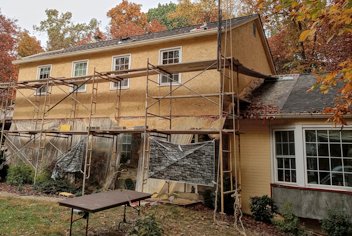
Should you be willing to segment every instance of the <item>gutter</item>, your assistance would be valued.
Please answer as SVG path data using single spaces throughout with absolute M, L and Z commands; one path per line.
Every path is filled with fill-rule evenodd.
M 263 119 L 295 119 L 306 118 L 310 119 L 310 118 L 314 119 L 319 118 L 325 118 L 325 119 L 329 118 L 334 114 L 330 114 L 312 113 L 281 113 L 279 114 L 273 114 L 265 115 L 261 115 L 255 118 L 254 119 L 258 119 L 256 118 Z M 348 118 L 352 118 L 352 115 L 345 115 L 344 117 Z M 252 119 L 254 118 L 243 118 L 246 119 Z

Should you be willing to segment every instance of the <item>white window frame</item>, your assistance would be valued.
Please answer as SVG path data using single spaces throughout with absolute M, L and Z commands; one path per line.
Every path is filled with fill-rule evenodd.
M 40 71 L 42 68 L 46 68 L 48 67 L 50 68 L 49 73 L 49 77 L 47 78 L 50 78 L 52 71 L 52 64 L 49 64 L 45 65 L 41 65 L 37 67 L 37 74 L 36 76 L 37 80 L 40 80 Z M 47 90 L 46 92 L 38 92 L 38 90 L 37 88 L 34 94 L 34 95 L 38 96 L 45 95 L 47 94 Z
M 164 48 L 160 49 L 159 52 L 159 65 L 163 65 L 162 62 L 163 58 L 162 57 L 162 53 L 169 51 L 173 51 L 178 50 L 179 52 L 179 62 L 176 64 L 181 63 L 182 63 L 182 47 L 180 46 L 176 46 L 178 47 Z M 171 82 L 167 82 L 165 83 L 161 81 L 162 76 L 160 73 L 158 77 L 159 85 L 160 86 L 169 86 Z M 183 74 L 179 73 L 178 74 L 178 82 L 172 82 L 171 84 L 174 85 L 180 85 L 182 83 L 181 76 Z M 165 65 L 167 65 L 166 63 Z
M 331 130 L 335 131 L 339 131 L 340 129 L 341 128 L 317 127 L 304 127 L 302 131 L 303 131 L 303 154 L 303 158 L 305 162 L 305 177 L 306 175 L 305 182 L 306 186 L 315 188 L 328 189 L 351 190 L 350 191 L 352 190 L 352 186 L 348 186 L 328 185 L 308 183 L 308 169 L 307 165 L 306 148 L 306 142 L 305 131 L 308 130 L 326 130 L 331 131 Z M 329 151 L 329 163 L 331 163 L 331 158 L 332 158 Z M 330 141 L 328 141 L 328 150 L 330 150 Z M 343 128 L 346 130 L 352 130 L 352 129 L 348 128 Z M 318 166 L 318 170 L 317 171 L 319 176 L 319 168 Z M 331 173 L 332 170 L 330 168 L 329 172 Z M 343 174 L 346 172 L 342 171 L 341 173 Z M 319 162 L 317 165 L 319 166 Z M 315 142 L 318 143 L 318 141 Z M 341 146 L 341 141 L 340 144 Z
M 85 75 L 81 75 L 81 76 L 85 76 L 88 75 L 89 65 L 89 61 L 87 58 L 86 60 L 82 60 L 74 61 L 72 63 L 72 75 L 73 79 L 75 77 L 81 77 L 79 76 L 75 76 L 75 66 L 76 64 L 85 62 L 87 65 L 86 69 L 86 73 Z M 87 84 L 83 85 L 83 90 L 82 87 L 75 92 L 81 93 L 85 93 L 87 90 Z M 73 89 L 70 90 L 73 91 Z
M 297 158 L 297 146 L 296 144 L 297 140 L 296 136 L 297 136 L 295 127 L 288 127 L 286 128 L 276 128 L 272 130 L 271 134 L 272 146 L 273 166 L 273 176 L 274 182 L 287 185 L 292 185 L 297 186 L 298 180 L 297 171 L 298 167 Z M 276 132 L 280 131 L 293 131 L 294 136 L 295 150 L 295 156 L 294 154 L 295 163 L 296 169 L 295 167 L 296 173 L 296 182 L 292 182 L 280 181 L 278 179 L 278 167 L 276 149 L 276 141 L 275 132 Z
M 272 168 L 271 172 L 272 176 L 272 182 L 277 184 L 295 187 L 301 187 L 305 188 L 318 189 L 330 191 L 352 191 L 352 187 L 344 186 L 327 185 L 313 184 L 308 184 L 307 162 L 305 152 L 306 154 L 305 139 L 305 130 L 340 130 L 340 128 L 335 128 L 330 125 L 321 125 L 299 124 L 295 124 L 297 125 L 277 126 L 271 127 L 270 135 L 271 149 L 271 164 Z M 296 169 L 296 183 L 278 181 L 277 174 L 277 166 L 275 144 L 275 135 L 274 131 L 286 131 L 289 130 L 294 130 L 295 140 L 295 147 Z M 352 130 L 351 126 L 346 126 L 342 129 L 348 130 Z
M 129 57 L 129 62 L 128 69 L 131 69 L 131 64 L 132 58 L 131 54 L 122 54 L 120 55 L 116 55 L 112 57 L 112 71 L 115 71 L 116 69 L 116 59 L 119 58 L 125 57 Z M 115 90 L 119 88 L 118 86 L 117 85 L 116 87 L 114 82 L 110 82 L 110 90 Z M 127 81 L 127 86 L 125 86 L 121 85 L 121 89 L 129 89 L 130 85 L 130 83 L 129 79 L 123 79 Z

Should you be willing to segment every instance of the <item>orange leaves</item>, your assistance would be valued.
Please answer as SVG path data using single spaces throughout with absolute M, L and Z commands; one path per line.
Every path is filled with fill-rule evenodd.
M 17 26 L 14 21 L 12 21 L 0 13 L 0 81 L 7 81 L 11 79 L 17 79 L 17 69 L 13 66 L 12 62 L 15 58 L 15 49 L 17 30 Z
M 39 53 L 44 51 L 40 44 L 40 43 L 36 38 L 29 35 L 28 32 L 21 32 L 19 35 L 19 41 L 17 47 L 17 52 L 19 56 L 24 57 Z
M 149 32 L 156 32 L 161 31 L 167 28 L 155 20 L 149 23 L 147 21 L 147 17 L 145 13 L 141 12 L 141 5 L 124 0 L 113 8 L 108 11 L 107 16 L 111 18 L 110 25 L 110 33 L 113 38 L 123 38 L 131 36 L 143 34 Z
M 316 29 L 308 29 L 310 30 L 306 30 L 301 33 L 299 37 L 299 42 L 301 42 L 305 41 L 308 37 L 312 38 L 314 35 L 316 31 Z

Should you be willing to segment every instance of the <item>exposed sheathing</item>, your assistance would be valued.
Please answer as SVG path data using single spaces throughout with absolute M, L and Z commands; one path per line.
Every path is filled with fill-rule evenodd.
M 39 155 L 40 164 L 38 168 L 42 169 L 51 170 L 58 157 L 62 154 L 68 152 L 71 147 L 87 136 L 83 135 L 73 135 L 72 137 L 66 136 L 57 137 L 43 134 L 44 151 L 43 155 Z M 36 139 L 27 145 L 26 144 L 33 136 L 19 137 L 21 136 L 9 136 L 7 156 L 11 162 L 17 162 L 25 156 L 35 167 L 36 160 L 39 150 L 39 132 Z M 95 137 L 93 141 L 94 148 L 92 162 L 93 167 L 91 182 L 101 185 L 105 179 L 105 171 L 107 167 L 107 161 L 110 157 L 112 148 L 112 139 L 107 138 Z M 10 131 L 22 130 L 20 131 L 30 130 L 34 130 L 35 125 L 35 121 L 25 121 L 13 121 Z M 111 128 L 114 124 L 110 119 L 107 118 L 103 119 L 93 119 L 91 126 L 102 129 L 106 129 Z M 51 120 L 45 122 L 44 129 L 47 130 L 60 130 L 60 126 L 67 124 L 65 120 Z M 88 121 L 85 119 L 76 119 L 74 125 L 76 130 L 85 131 L 88 125 Z M 22 156 L 16 149 L 21 149 Z
M 93 74 L 94 68 L 98 71 L 108 71 L 112 70 L 112 57 L 118 55 L 127 54 L 131 54 L 131 68 L 139 68 L 146 67 L 148 57 L 152 64 L 159 65 L 159 50 L 164 48 L 181 47 L 182 55 L 182 62 L 196 61 L 216 58 L 216 38 L 213 36 L 202 37 L 202 40 L 187 40 L 154 46 L 135 48 L 127 50 L 113 50 L 107 53 L 93 54 L 88 56 L 67 58 L 39 63 L 32 63 L 20 66 L 19 81 L 30 80 L 37 79 L 37 67 L 46 64 L 52 64 L 51 77 L 72 77 L 72 62 L 75 61 L 88 59 L 88 74 Z M 122 91 L 120 113 L 121 117 L 140 116 L 144 116 L 146 79 L 145 77 L 130 79 L 130 88 Z M 208 102 L 200 98 L 194 99 L 183 99 L 173 100 L 173 111 L 174 115 L 214 115 L 218 112 L 216 105 Z M 96 115 L 107 117 L 114 117 L 115 97 L 116 91 L 110 89 L 110 82 L 99 84 L 98 90 L 97 109 Z M 196 79 L 188 83 L 187 86 L 200 93 L 216 93 L 218 90 L 218 72 L 214 70 L 206 72 Z M 16 105 L 16 111 L 13 119 L 27 119 L 32 118 L 33 108 L 28 102 L 23 99 L 21 94 L 17 94 Z M 69 118 L 71 108 L 72 100 L 68 99 L 59 105 L 48 114 L 48 118 Z M 167 94 L 169 90 L 169 86 L 158 86 L 154 83 L 150 83 L 150 95 L 159 96 Z M 90 100 L 91 85 L 87 85 L 87 93 L 78 93 L 78 100 L 89 108 Z M 150 110 L 153 113 L 168 114 L 169 109 L 168 100 L 163 100 L 160 111 L 158 104 Z M 50 99 L 50 103 L 53 104 L 63 97 L 64 93 L 59 89 L 54 87 Z M 88 116 L 88 111 L 79 103 L 77 108 L 76 117 L 84 117 Z M 199 72 L 181 73 L 181 81 L 184 82 L 188 80 Z M 174 95 L 187 94 L 195 94 L 192 92 L 182 87 L 173 93 Z M 29 96 L 34 94 L 32 90 L 21 90 L 25 95 Z M 158 81 L 158 76 L 150 76 L 154 81 Z M 64 86 L 59 86 L 63 89 L 68 92 L 68 88 Z M 189 107 L 193 105 L 192 109 L 185 110 L 184 107 Z M 34 96 L 31 96 L 31 101 L 35 100 Z

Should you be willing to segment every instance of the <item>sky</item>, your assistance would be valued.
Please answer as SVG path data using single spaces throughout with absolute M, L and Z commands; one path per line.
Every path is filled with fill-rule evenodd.
M 60 12 L 71 12 L 73 16 L 72 21 L 76 23 L 88 23 L 91 18 L 95 18 L 101 22 L 100 28 L 104 30 L 109 22 L 106 13 L 112 8 L 122 1 L 110 0 L 40 0 L 0 0 L 0 9 L 2 14 L 11 19 L 16 19 L 19 26 L 23 29 L 27 30 L 41 41 L 42 46 L 44 46 L 46 41 L 46 37 L 44 33 L 35 32 L 33 29 L 33 25 L 39 25 L 40 22 L 46 18 L 44 10 L 52 8 L 56 9 Z M 149 0 L 133 0 L 131 1 L 142 5 L 142 11 L 145 12 L 151 8 L 157 7 L 158 3 L 165 4 L 163 3 L 168 3 L 172 0 L 159 0 L 155 1 Z

